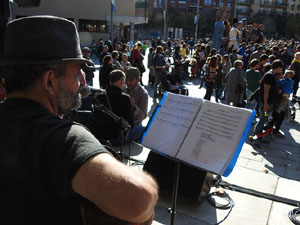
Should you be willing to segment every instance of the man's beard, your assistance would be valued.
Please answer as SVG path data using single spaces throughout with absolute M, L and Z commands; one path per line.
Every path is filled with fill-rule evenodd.
M 80 88 L 76 93 L 72 93 L 68 91 L 66 87 L 63 83 L 59 83 L 59 88 L 58 107 L 58 113 L 59 115 L 63 115 L 75 109 L 76 109 L 80 108 L 81 104 L 81 98 L 79 92 Z

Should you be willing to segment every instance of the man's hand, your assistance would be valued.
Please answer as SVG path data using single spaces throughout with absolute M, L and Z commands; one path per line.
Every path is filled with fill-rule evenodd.
M 136 109 L 136 105 L 135 100 L 132 96 L 131 99 L 131 104 L 134 110 Z

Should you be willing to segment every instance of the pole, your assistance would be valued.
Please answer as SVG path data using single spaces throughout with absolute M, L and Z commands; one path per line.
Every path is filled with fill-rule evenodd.
M 175 161 L 174 164 L 174 180 L 173 189 L 172 204 L 172 208 L 169 208 L 169 212 L 171 213 L 171 221 L 170 225 L 175 225 L 175 221 L 176 211 L 177 203 L 178 187 L 179 183 L 180 169 L 180 163 L 179 161 Z
M 237 0 L 234 0 L 234 18 L 237 18 Z
M 199 17 L 199 6 L 200 0 L 197 0 L 197 11 L 196 15 L 197 17 L 196 21 L 195 34 L 195 42 L 197 42 L 198 27 Z
M 112 42 L 113 34 L 113 5 L 111 1 L 111 11 L 110 26 L 110 39 Z
M 164 15 L 164 28 L 163 39 L 166 40 L 167 40 L 167 10 L 168 0 L 165 0 Z

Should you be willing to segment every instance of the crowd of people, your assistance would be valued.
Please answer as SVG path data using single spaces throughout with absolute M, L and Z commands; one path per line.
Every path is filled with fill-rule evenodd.
M 203 38 L 196 40 L 192 38 L 182 39 L 170 39 L 166 40 L 152 39 L 146 55 L 144 55 L 148 46 L 147 42 L 137 42 L 130 47 L 130 43 L 114 42 L 111 55 L 116 51 L 119 52 L 112 63 L 113 67 L 126 71 L 128 67 L 133 66 L 137 67 L 141 73 L 140 81 L 142 81 L 142 74 L 146 71 L 143 63 L 145 56 L 147 57 L 148 78 L 149 84 L 153 89 L 153 97 L 158 97 L 161 92 L 163 79 L 169 79 L 173 85 L 183 85 L 182 80 L 194 78 L 199 79 L 201 88 L 206 87 L 206 92 L 203 98 L 209 101 L 214 94 L 215 101 L 239 107 L 244 107 L 257 110 L 258 123 L 255 127 L 254 135 L 250 137 L 251 141 L 257 135 L 272 127 L 274 135 L 285 137 L 279 130 L 283 120 L 290 111 L 288 98 L 294 102 L 298 100 L 297 95 L 300 73 L 300 43 L 293 39 L 281 40 L 268 40 L 264 37 L 262 24 L 252 21 L 233 19 L 230 24 L 227 10 L 217 15 L 214 34 L 211 39 Z M 100 87 L 104 87 L 101 81 L 109 72 L 102 72 L 106 64 L 101 58 L 104 51 L 98 55 L 101 64 L 100 73 Z M 256 141 L 260 141 L 263 139 L 258 137 Z M 266 115 L 270 116 L 269 120 Z

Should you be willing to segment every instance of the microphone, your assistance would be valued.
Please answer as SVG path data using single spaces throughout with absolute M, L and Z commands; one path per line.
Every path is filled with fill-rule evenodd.
M 103 89 L 100 89 L 92 87 L 88 85 L 85 85 L 81 87 L 79 93 L 81 94 L 81 98 L 85 98 L 89 96 L 96 97 L 100 95 L 105 95 L 106 93 L 107 92 Z

